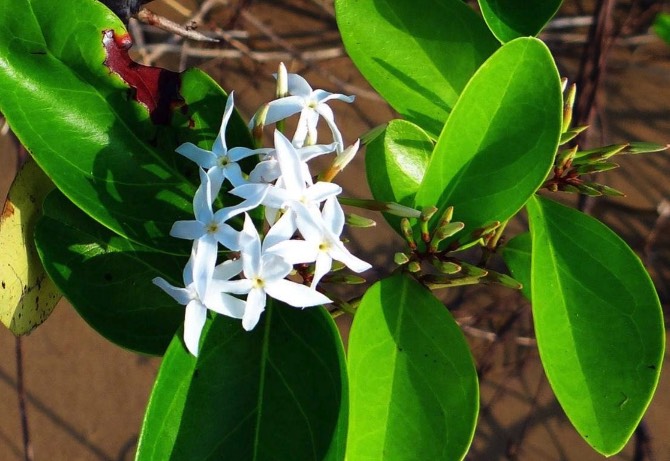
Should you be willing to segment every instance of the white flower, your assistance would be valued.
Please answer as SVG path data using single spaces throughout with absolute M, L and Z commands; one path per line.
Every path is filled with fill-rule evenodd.
M 314 90 L 303 77 L 296 74 L 288 74 L 288 92 L 292 96 L 288 96 L 269 102 L 263 123 L 268 124 L 275 123 L 299 112 L 300 118 L 292 143 L 297 147 L 301 147 L 306 144 L 311 145 L 317 143 L 317 132 L 316 128 L 320 115 L 325 119 L 333 135 L 333 140 L 338 144 L 337 151 L 343 150 L 343 142 L 341 133 L 335 123 L 333 111 L 326 103 L 332 100 L 338 100 L 350 103 L 354 101 L 355 97 L 341 94 L 337 94 L 318 89 Z M 256 122 L 255 117 L 250 123 L 251 128 Z
M 198 253 L 198 244 L 194 244 L 190 258 L 183 270 L 183 276 L 184 288 L 176 287 L 170 284 L 164 279 L 160 277 L 153 278 L 153 282 L 179 303 L 186 306 L 184 326 L 184 341 L 187 348 L 194 356 L 198 355 L 201 332 L 205 322 L 208 309 L 233 318 L 242 318 L 245 311 L 246 303 L 241 300 L 230 295 L 222 290 L 221 284 L 240 273 L 242 268 L 241 261 L 227 261 L 215 268 Z
M 262 199 L 263 195 L 253 196 L 258 201 L 248 200 L 238 205 L 224 208 L 214 212 L 212 208 L 214 197 L 218 194 L 221 183 L 213 184 L 209 174 L 200 169 L 201 184 L 194 195 L 193 204 L 195 220 L 185 220 L 174 222 L 169 235 L 179 238 L 193 240 L 198 242 L 198 250 L 201 258 L 212 266 L 216 263 L 219 243 L 231 250 L 239 250 L 238 242 L 239 232 L 225 222 L 236 215 L 256 207 Z M 243 185 L 239 187 L 243 189 L 248 185 Z
M 322 277 L 330 271 L 333 259 L 340 261 L 355 272 L 359 273 L 371 268 L 371 265 L 351 254 L 341 242 L 340 237 L 345 221 L 344 214 L 339 203 L 334 196 L 325 201 L 321 216 L 310 210 L 311 219 L 304 219 L 302 214 L 297 215 L 298 226 L 304 240 L 284 240 L 269 248 L 269 252 L 277 254 L 291 264 L 315 262 L 315 271 L 311 287 L 316 287 Z
M 242 321 L 243 328 L 248 331 L 254 328 L 265 308 L 267 295 L 284 302 L 295 307 L 308 307 L 332 302 L 324 295 L 306 286 L 284 279 L 292 271 L 292 265 L 276 254 L 268 253 L 261 243 L 259 235 L 248 215 L 246 215 L 243 230 L 240 237 L 241 257 L 245 279 L 222 282 L 222 289 L 228 293 L 247 294 L 246 307 Z
M 251 203 L 259 202 L 267 207 L 267 215 L 271 216 L 277 210 L 290 210 L 296 213 L 301 213 L 310 208 L 318 208 L 321 203 L 329 197 L 339 194 L 342 190 L 340 186 L 333 183 L 323 182 L 312 183 L 311 176 L 305 172 L 304 164 L 300 159 L 295 148 L 282 133 L 276 130 L 274 137 L 277 161 L 281 172 L 281 176 L 275 186 L 260 184 L 248 184 L 231 190 L 230 193 L 243 198 Z M 305 213 L 305 219 L 309 219 L 309 215 Z M 270 219 L 270 223 L 274 223 L 274 219 Z M 259 197 L 264 194 L 263 199 Z
M 225 108 L 222 123 L 218 134 L 215 140 L 211 151 L 204 150 L 191 143 L 184 143 L 175 150 L 177 152 L 192 160 L 202 168 L 211 173 L 212 180 L 216 183 L 223 182 L 224 178 L 228 179 L 234 187 L 246 183 L 240 167 L 237 162 L 256 153 L 253 149 L 243 147 L 227 148 L 225 136 L 226 127 L 234 109 L 233 92 L 231 92 L 228 97 Z

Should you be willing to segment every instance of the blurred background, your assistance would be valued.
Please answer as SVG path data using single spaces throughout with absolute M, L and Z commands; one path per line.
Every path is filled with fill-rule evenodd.
M 157 0 L 144 5 L 156 14 L 220 40 L 216 44 L 194 42 L 132 19 L 128 26 L 135 42 L 131 55 L 140 63 L 180 70 L 196 65 L 211 75 L 227 91 L 236 91 L 236 105 L 246 120 L 275 94 L 273 73 L 281 60 L 290 71 L 302 74 L 314 87 L 357 96 L 356 103 L 332 105 L 347 145 L 372 128 L 397 116 L 366 83 L 346 55 L 337 30 L 332 0 Z M 21 341 L 24 390 L 33 460 L 68 461 L 124 461 L 133 459 L 143 413 L 161 359 L 134 354 L 111 344 L 86 325 L 66 301 L 61 302 L 47 322 Z M 649 29 L 665 2 L 633 0 L 622 1 L 566 0 L 560 12 L 541 36 L 554 52 L 562 75 L 579 84 L 578 121 L 592 125 L 582 142 L 583 147 L 641 140 L 666 144 L 670 139 L 670 48 Z M 482 386 L 480 421 L 468 460 L 580 461 L 602 459 L 573 430 L 554 398 L 539 363 L 528 303 L 510 290 L 473 286 L 450 290 L 444 297 L 471 342 Z M 622 168 L 608 173 L 601 181 L 626 193 L 627 197 L 590 200 L 580 203 L 571 194 L 560 198 L 583 208 L 616 230 L 642 258 L 652 275 L 665 309 L 670 301 L 670 203 L 670 153 L 621 159 Z M 0 326 L 0 461 L 24 461 L 21 415 L 18 404 L 16 338 Z M 666 366 L 656 395 L 639 430 L 616 460 L 670 460 L 670 428 L 665 419 L 670 406 L 670 383 Z M 352 248 L 375 266 L 377 273 L 365 273 L 371 281 L 392 270 L 392 254 L 402 248 L 402 242 L 389 231 L 381 218 L 376 229 L 351 230 Z M 0 126 L 0 196 L 3 200 L 16 170 L 19 151 L 2 119 Z M 363 151 L 339 179 L 349 196 L 367 198 Z M 509 238 L 524 228 L 523 215 L 508 229 Z M 344 336 L 350 319 L 340 317 Z

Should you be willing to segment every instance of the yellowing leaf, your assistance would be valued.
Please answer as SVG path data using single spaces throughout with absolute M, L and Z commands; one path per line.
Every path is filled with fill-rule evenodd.
M 40 215 L 42 202 L 47 193 L 53 189 L 53 183 L 30 158 L 23 166 L 11 187 L 0 216 L 0 321 L 16 335 L 22 335 L 30 332 L 48 317 L 61 297 L 61 294 L 46 274 L 36 251 L 33 238 L 33 232 L 37 219 Z

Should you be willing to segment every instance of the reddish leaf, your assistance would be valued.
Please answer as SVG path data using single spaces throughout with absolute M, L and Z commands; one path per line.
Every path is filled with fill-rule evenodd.
M 132 97 L 148 108 L 152 122 L 159 125 L 169 125 L 172 107 L 182 105 L 184 101 L 179 92 L 181 83 L 180 74 L 163 68 L 146 66 L 133 61 L 127 52 L 132 45 L 132 40 L 128 34 L 117 35 L 111 30 L 104 30 L 103 35 L 103 43 L 107 56 L 104 63 L 111 71 L 119 75 L 133 90 Z

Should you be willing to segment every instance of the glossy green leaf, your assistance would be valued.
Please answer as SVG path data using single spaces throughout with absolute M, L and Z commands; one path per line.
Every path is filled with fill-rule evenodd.
M 416 207 L 435 205 L 439 208 L 438 217 L 449 205 L 454 207 L 454 221 L 464 222 L 466 226 L 459 236 L 463 236 L 494 221 L 505 221 L 516 213 L 544 181 L 553 163 L 562 125 L 562 99 L 559 75 L 550 52 L 542 42 L 533 38 L 520 38 L 506 44 L 492 56 L 478 71 L 467 86 L 448 120 L 435 148 L 423 181 L 416 195 Z
M 183 286 L 182 270 L 187 258 L 169 255 L 134 243 L 113 233 L 93 220 L 80 210 L 58 191 L 54 191 L 45 199 L 42 218 L 38 221 L 35 231 L 36 246 L 47 273 L 80 314 L 91 326 L 108 339 L 126 348 L 144 353 L 162 355 L 184 318 L 184 307 L 177 305 L 175 301 L 152 283 L 154 277 L 160 276 L 178 286 Z
M 654 287 L 640 260 L 620 238 L 596 219 L 547 199 L 537 197 L 530 200 L 527 207 L 530 220 L 533 243 L 532 272 L 532 292 L 534 323 L 541 360 L 554 392 L 571 422 L 586 441 L 601 454 L 610 455 L 620 451 L 637 426 L 650 401 L 658 382 L 665 344 L 663 316 Z
M 64 194 L 87 213 L 110 229 L 137 242 L 167 251 L 189 252 L 189 243 L 168 236 L 173 221 L 192 217 L 191 202 L 198 176 L 195 165 L 173 151 L 182 142 L 191 141 L 205 147 L 213 142 L 219 128 L 226 97 L 220 87 L 201 71 L 193 70 L 178 75 L 166 71 L 154 75 L 159 83 L 139 72 L 152 72 L 147 68 L 124 61 L 125 31 L 120 21 L 99 2 L 75 0 L 0 0 L 0 109 L 14 131 L 42 168 Z M 237 117 L 233 122 L 236 135 L 231 144 L 249 143 L 249 133 Z M 148 107 L 135 100 L 141 96 L 157 108 L 149 114 Z M 115 31 L 115 40 L 104 40 L 105 31 Z M 121 77 L 122 73 L 128 81 L 139 78 L 133 87 Z
M 473 437 L 479 405 L 477 375 L 470 351 L 461 331 L 449 312 L 429 291 L 407 276 L 397 275 L 374 284 L 366 293 L 357 311 L 350 334 L 348 354 L 350 379 L 350 413 L 347 455 L 348 461 L 375 460 L 458 460 L 464 458 Z
M 347 421 L 347 386 L 343 347 L 334 323 L 324 308 L 297 309 L 278 303 L 269 305 L 259 324 L 250 332 L 243 331 L 240 321 L 217 315 L 201 339 L 201 351 L 197 361 L 191 358 L 180 340 L 171 344 L 155 385 L 146 414 L 138 449 L 137 461 L 200 460 L 302 460 L 306 461 L 343 460 Z
M 469 7 L 460 0 L 337 0 L 335 4 L 338 24 L 346 50 L 360 71 L 376 90 L 404 117 L 420 126 L 432 136 L 436 138 L 465 85 L 477 69 L 495 50 L 498 44 L 481 18 Z
M 392 120 L 383 131 L 367 146 L 365 155 L 367 179 L 373 196 L 377 200 L 385 202 L 395 202 L 407 206 L 412 207 L 414 203 L 414 198 L 425 173 L 434 145 L 428 135 L 420 128 L 410 122 L 399 120 Z M 399 229 L 400 218 L 394 215 L 384 214 L 385 218 L 395 229 Z
M 532 246 L 532 239 L 529 231 L 516 236 L 507 242 L 502 249 L 502 256 L 512 275 L 515 279 L 522 283 L 522 292 L 527 299 L 531 300 L 531 268 Z
M 538 34 L 557 12 L 562 2 L 561 0 L 537 0 L 533 1 L 513 0 L 478 0 L 482 14 L 487 24 L 495 36 L 502 42 L 507 42 L 519 37 L 534 36 Z

